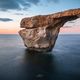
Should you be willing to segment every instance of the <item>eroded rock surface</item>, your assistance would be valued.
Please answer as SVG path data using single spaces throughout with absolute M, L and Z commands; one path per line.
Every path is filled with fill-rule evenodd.
M 76 19 L 79 17 L 80 17 L 80 9 L 72 9 L 70 10 L 69 10 L 53 14 L 47 15 L 42 15 L 30 17 L 22 19 L 21 24 L 20 23 L 21 28 L 26 28 L 24 29 L 19 31 L 19 33 L 23 40 L 25 45 L 29 50 L 44 51 L 48 51 L 52 50 L 53 46 L 54 47 L 56 40 L 57 39 L 60 28 L 64 25 L 65 22 Z

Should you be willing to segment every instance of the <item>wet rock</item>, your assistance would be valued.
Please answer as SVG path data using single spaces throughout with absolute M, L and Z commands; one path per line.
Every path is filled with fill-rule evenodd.
M 55 44 L 56 40 L 57 39 L 60 28 L 64 25 L 65 22 L 76 19 L 79 17 L 80 17 L 80 9 L 73 9 L 69 10 L 53 14 L 47 15 L 42 15 L 30 17 L 22 19 L 20 26 L 21 24 L 21 28 L 26 28 L 24 29 L 19 31 L 19 33 L 22 38 L 25 45 L 29 50 L 42 51 L 51 51 Z

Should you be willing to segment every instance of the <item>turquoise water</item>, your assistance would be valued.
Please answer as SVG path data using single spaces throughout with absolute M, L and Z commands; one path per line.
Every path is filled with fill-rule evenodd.
M 76 35 L 78 34 L 74 35 L 59 35 L 59 36 L 57 40 L 56 44 L 52 52 L 41 53 L 35 52 L 31 52 L 27 51 L 26 47 L 23 45 L 23 41 L 22 40 L 19 36 L 20 35 L 0 35 L 0 80 L 80 80 L 80 35 Z

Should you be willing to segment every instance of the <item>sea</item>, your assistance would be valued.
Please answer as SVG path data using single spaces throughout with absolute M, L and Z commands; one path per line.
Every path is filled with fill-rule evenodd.
M 19 35 L 5 34 L 1 34 L 0 37 L 0 80 L 80 80 L 80 34 L 59 34 L 58 38 L 56 42 L 55 46 L 51 52 L 47 52 L 41 53 L 40 52 L 28 51 L 26 47 L 25 47 L 21 38 Z

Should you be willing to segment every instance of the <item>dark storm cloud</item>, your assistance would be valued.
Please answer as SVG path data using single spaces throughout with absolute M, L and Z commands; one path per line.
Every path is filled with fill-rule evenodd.
M 0 21 L 4 22 L 13 21 L 13 19 L 7 18 L 0 18 Z
M 29 8 L 29 6 L 30 8 L 32 4 L 36 5 L 41 1 L 39 0 L 0 0 L 0 10 L 4 11 L 11 10 L 22 10 L 23 9 L 24 10 Z M 58 0 L 47 0 L 49 2 L 58 2 Z M 45 1 L 45 0 L 44 0 L 44 1 Z

